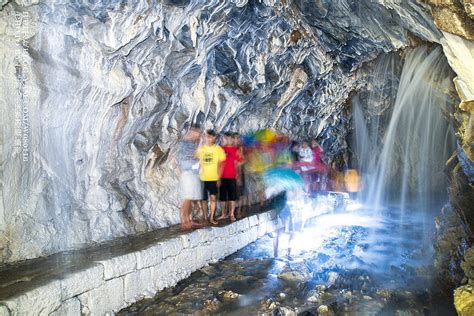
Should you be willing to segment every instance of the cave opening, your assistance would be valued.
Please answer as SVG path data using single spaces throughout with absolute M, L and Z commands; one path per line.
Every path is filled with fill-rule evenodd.
M 458 100 L 452 80 L 455 76 L 439 46 L 422 44 L 399 53 L 381 54 L 373 63 L 368 81 L 368 89 L 353 95 L 351 99 L 351 130 L 347 135 L 348 153 L 340 158 L 346 170 L 357 170 L 360 174 L 359 189 L 350 195 L 335 191 L 331 186 L 312 195 L 297 194 L 289 195 L 273 208 L 279 210 L 288 207 L 291 213 L 294 230 L 287 228 L 262 238 L 220 262 L 194 273 L 175 287 L 159 293 L 155 298 L 141 301 L 120 312 L 121 315 L 149 313 L 187 313 L 196 312 L 226 314 L 252 314 L 264 311 L 285 315 L 320 315 L 358 314 L 397 315 L 401 313 L 455 315 L 452 299 L 439 284 L 442 280 L 434 268 L 435 254 L 434 238 L 436 217 L 448 204 L 446 164 L 456 147 L 452 111 Z M 284 191 L 286 179 L 273 179 L 268 183 L 267 193 Z M 329 181 L 336 181 L 330 174 Z
M 368 0 L 251 0 L 11 1 L 0 1 L 0 108 L 0 315 L 44 314 L 53 315 L 255 314 L 278 315 L 474 315 L 474 79 L 474 5 L 469 1 L 404 0 L 400 1 Z

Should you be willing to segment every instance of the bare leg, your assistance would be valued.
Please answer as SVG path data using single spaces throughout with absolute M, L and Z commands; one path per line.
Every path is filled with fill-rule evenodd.
M 294 233 L 293 232 L 293 220 L 291 215 L 290 214 L 289 221 L 289 238 L 288 243 L 287 256 L 290 257 L 291 253 L 291 244 L 293 237 Z
M 209 222 L 208 221 L 208 215 L 207 217 L 208 211 L 208 201 L 206 200 L 202 200 L 202 204 L 201 202 L 202 208 L 202 216 L 205 223 Z
M 258 193 L 259 201 L 260 206 L 263 207 L 264 205 L 264 193 L 263 191 L 259 191 Z
M 202 227 L 202 225 L 198 223 L 193 220 L 193 213 L 194 213 L 197 212 L 197 213 L 201 212 L 200 204 L 199 201 L 193 200 L 195 201 L 192 201 L 190 210 L 192 210 L 189 213 L 189 222 L 192 228 L 195 228 Z M 194 212 L 193 212 L 193 208 L 194 208 Z
M 276 234 L 277 235 L 273 238 L 274 252 L 274 257 L 277 258 L 278 256 L 279 239 L 281 233 L 281 229 L 277 229 Z
M 240 196 L 238 200 L 237 202 L 236 200 L 236 217 L 240 219 L 241 218 L 243 217 L 243 196 Z
M 227 202 L 229 207 L 230 207 L 230 218 L 231 222 L 235 221 L 235 213 L 234 215 L 235 210 L 235 206 L 236 202 L 234 201 L 229 201 Z
M 226 218 L 228 217 L 227 208 L 227 202 L 223 201 L 220 202 L 221 210 L 221 214 L 217 219 L 217 220 L 221 220 Z
M 214 216 L 216 205 L 216 196 L 214 195 L 210 195 L 210 217 L 209 222 L 212 224 L 219 224 L 214 220 Z
M 181 224 L 181 228 L 184 229 L 190 229 L 191 227 L 190 217 L 191 215 L 191 201 L 186 199 L 183 202 L 180 212 Z

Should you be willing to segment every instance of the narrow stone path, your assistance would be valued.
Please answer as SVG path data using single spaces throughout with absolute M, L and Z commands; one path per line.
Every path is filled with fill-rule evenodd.
M 178 225 L 139 235 L 119 238 L 92 248 L 60 253 L 7 266 L 0 269 L 0 314 L 44 313 L 57 312 L 61 314 L 68 314 L 116 312 L 143 297 L 152 295 L 162 289 L 174 285 L 197 269 L 232 253 L 245 246 L 273 229 L 273 219 L 275 215 L 269 211 L 272 204 L 269 200 L 265 207 L 255 206 L 251 207 L 246 217 L 233 223 L 224 222 L 216 226 L 209 226 L 193 231 L 182 231 Z M 213 248 L 222 248 L 223 252 L 216 252 Z

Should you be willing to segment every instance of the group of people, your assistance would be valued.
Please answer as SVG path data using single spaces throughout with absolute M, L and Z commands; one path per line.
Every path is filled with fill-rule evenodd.
M 293 142 L 291 148 L 292 155 L 295 167 L 299 170 L 303 177 L 305 184 L 305 191 L 308 193 L 314 192 L 320 190 L 326 190 L 327 186 L 327 177 L 329 170 L 328 166 L 323 162 L 322 158 L 324 151 L 316 139 L 311 139 L 313 140 L 300 142 Z
M 221 220 L 230 219 L 231 222 L 244 215 L 245 208 L 253 202 L 262 205 L 272 194 L 284 191 L 289 188 L 288 182 L 296 183 L 294 177 L 295 173 L 302 180 L 304 192 L 309 195 L 319 191 L 326 190 L 343 191 L 344 180 L 334 164 L 331 169 L 323 160 L 324 151 L 316 139 L 300 142 L 291 142 L 286 135 L 278 134 L 268 129 L 264 129 L 242 136 L 238 133 L 226 132 L 219 136 L 219 144 L 216 143 L 218 136 L 214 130 L 208 130 L 203 133 L 198 125 L 192 125 L 178 145 L 178 161 L 180 172 L 180 187 L 182 198 L 182 203 L 180 212 L 182 229 L 196 228 L 209 223 L 215 225 Z M 193 208 L 196 213 L 201 213 L 202 222 L 193 221 Z M 217 201 L 220 201 L 220 215 L 216 218 Z
M 235 210 L 243 182 L 241 167 L 243 161 L 242 149 L 238 146 L 240 135 L 236 133 L 225 132 L 221 140 L 221 146 L 216 144 L 216 134 L 214 130 L 206 130 L 200 143 L 201 135 L 199 126 L 194 125 L 190 128 L 185 136 L 179 143 L 178 151 L 180 174 L 180 184 L 183 203 L 180 212 L 182 229 L 188 229 L 202 226 L 202 224 L 193 220 L 193 205 L 197 210 L 201 210 L 202 218 L 205 223 L 216 224 L 218 220 L 230 218 L 230 221 L 235 221 Z M 221 201 L 221 215 L 216 219 L 215 217 L 217 198 Z M 208 218 L 209 206 L 210 213 Z
M 271 183 L 265 183 L 265 175 L 278 168 L 285 168 L 293 170 L 303 178 L 305 185 L 305 190 L 308 194 L 317 189 L 324 189 L 329 169 L 322 160 L 323 150 L 316 140 L 304 141 L 300 144 L 296 142 L 291 143 L 286 135 L 278 134 L 270 130 L 266 129 L 242 136 L 237 133 L 226 132 L 220 136 L 219 145 L 215 143 L 218 136 L 214 130 L 208 130 L 201 134 L 200 126 L 192 125 L 178 145 L 178 160 L 180 172 L 180 183 L 182 199 L 180 214 L 182 229 L 189 229 L 199 227 L 204 224 L 193 220 L 193 213 L 200 213 L 204 223 L 216 224 L 221 220 L 230 219 L 231 222 L 242 216 L 246 207 L 253 201 L 262 205 L 268 196 L 265 190 L 275 186 L 274 178 L 270 178 Z M 220 201 L 220 215 L 216 218 L 217 201 Z M 316 183 L 320 184 L 318 188 L 314 187 Z

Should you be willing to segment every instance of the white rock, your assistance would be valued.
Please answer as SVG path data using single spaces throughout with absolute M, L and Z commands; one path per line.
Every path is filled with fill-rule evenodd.
M 102 315 L 108 312 L 116 312 L 125 307 L 124 295 L 123 278 L 119 277 L 114 279 L 109 280 L 99 287 L 88 292 L 82 294 L 78 296 L 82 306 L 82 313 L 88 315 Z
M 11 314 L 8 308 L 4 305 L 0 305 L 0 315 L 5 316 L 10 316 Z
M 474 83 L 472 79 L 474 76 L 474 43 L 464 39 L 456 35 L 445 32 L 443 32 L 444 37 L 440 40 L 443 47 L 443 50 L 447 58 L 450 65 L 457 74 L 458 76 L 458 81 L 462 81 L 462 85 L 460 82 L 458 85 L 464 87 L 463 91 L 464 97 L 468 100 L 474 100 Z
M 136 271 L 128 274 L 123 277 L 124 283 L 124 299 L 127 304 L 131 304 L 137 301 L 146 297 L 150 297 L 154 295 L 157 291 L 155 284 L 152 278 L 152 269 L 149 268 Z
M 157 265 L 161 263 L 163 259 L 163 244 L 160 243 L 147 248 L 140 251 L 136 254 L 137 260 L 137 269 L 141 269 Z
M 259 222 L 258 217 L 257 215 L 255 215 L 248 217 L 250 227 L 258 225 Z
M 181 236 L 182 242 L 184 248 L 194 248 L 201 244 L 203 241 L 208 240 L 207 235 L 199 232 L 199 230 L 195 230 L 195 231 L 190 232 Z
M 212 245 L 215 243 L 211 244 L 208 244 L 202 245 L 198 248 L 192 249 L 195 253 L 196 259 L 196 263 L 195 265 L 197 269 L 198 269 L 204 266 L 209 263 L 210 263 L 213 258 L 213 248 L 216 247 Z
M 105 280 L 107 280 L 121 276 L 131 272 L 135 270 L 137 266 L 137 259 L 135 253 L 131 253 L 120 256 L 111 258 L 106 260 L 97 261 L 104 266 L 104 276 Z
M 104 269 L 103 265 L 98 264 L 90 268 L 72 273 L 68 275 L 63 279 L 60 280 L 61 290 L 61 298 L 63 301 L 67 299 L 77 295 L 101 286 L 104 282 Z
M 81 313 L 81 308 L 80 301 L 76 298 L 74 297 L 62 302 L 60 307 L 49 315 L 52 316 L 59 316 L 76 315 L 80 315 Z
M 181 252 L 184 247 L 182 241 L 180 237 L 175 238 L 169 239 L 163 242 L 163 247 L 162 245 L 163 253 L 163 258 L 173 257 L 177 255 Z
M 60 307 L 61 303 L 61 290 L 59 281 L 56 280 L 48 284 L 36 288 L 28 292 L 13 297 L 6 300 L 0 301 L 0 304 L 6 305 L 13 315 L 24 315 L 31 314 L 33 311 L 38 314 L 43 315 L 47 315 Z

